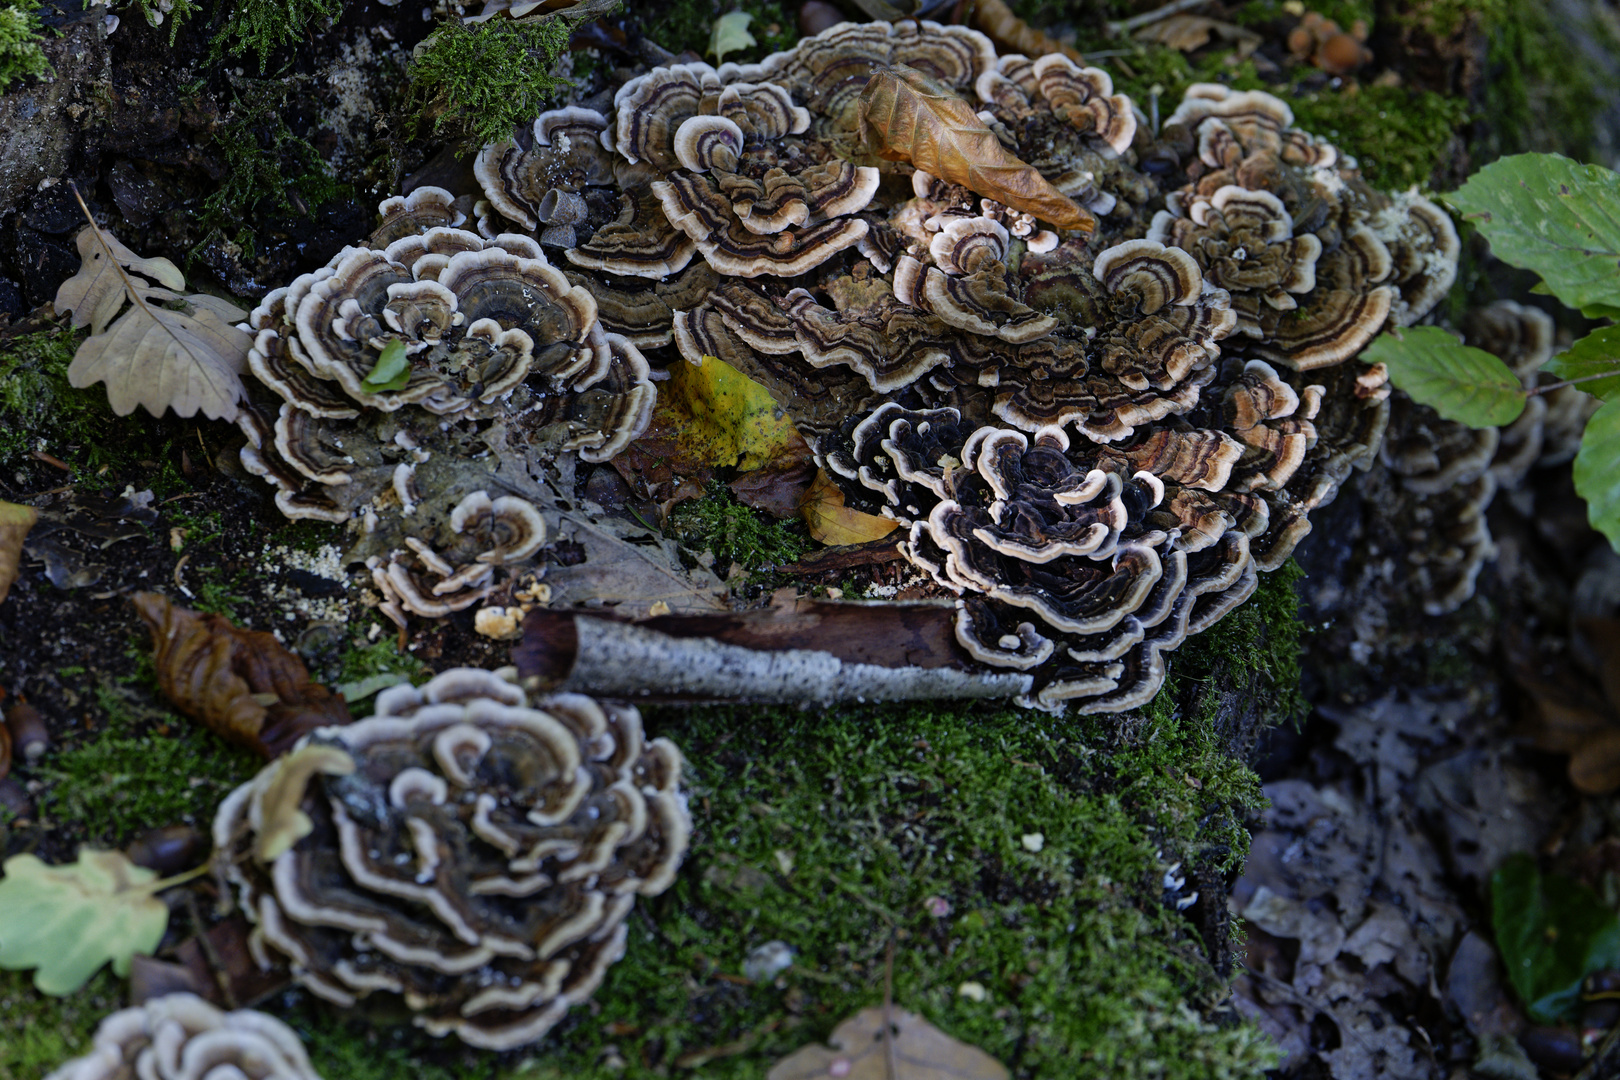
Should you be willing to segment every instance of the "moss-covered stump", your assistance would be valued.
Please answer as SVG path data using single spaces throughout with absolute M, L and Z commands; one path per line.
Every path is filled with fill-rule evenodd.
M 826 1035 L 840 1019 L 881 1000 L 888 981 L 895 1001 L 1003 1060 L 1017 1077 L 1237 1077 L 1257 1075 L 1273 1054 L 1261 1035 L 1224 1013 L 1225 877 L 1240 866 L 1248 845 L 1241 818 L 1259 803 L 1257 780 L 1231 751 L 1287 705 L 1273 696 L 1295 655 L 1291 575 L 1272 576 L 1251 614 L 1178 656 L 1182 675 L 1144 712 L 1078 721 L 1008 708 L 874 707 L 830 713 L 809 709 L 660 709 L 647 714 L 650 733 L 672 737 L 685 749 L 696 833 L 677 885 L 632 917 L 629 950 L 599 992 L 537 1047 L 488 1056 L 402 1028 L 372 1027 L 295 993 L 266 1004 L 307 1034 L 317 1066 L 327 1078 L 440 1077 L 759 1077 L 775 1058 Z M 19 972 L 0 975 L 0 1029 L 54 1031 L 0 1047 L 0 1078 L 20 1080 L 83 1048 L 117 987 L 105 975 L 65 1003 L 40 997 Z M 145 798 L 181 815 L 195 778 L 229 771 L 234 757 L 211 734 L 178 725 L 145 749 L 185 757 L 168 782 L 142 771 Z M 89 772 L 116 778 L 136 768 L 96 756 L 126 735 L 115 716 L 108 734 L 38 770 L 54 806 L 99 797 Z M 114 842 L 130 835 L 118 800 L 78 808 L 92 840 Z M 1245 706 L 1236 711 L 1220 686 L 1237 688 Z M 137 684 L 120 695 L 139 700 L 150 692 Z

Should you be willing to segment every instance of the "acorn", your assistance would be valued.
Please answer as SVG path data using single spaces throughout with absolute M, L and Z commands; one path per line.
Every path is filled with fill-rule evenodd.
M 50 736 L 43 719 L 37 709 L 25 702 L 18 702 L 7 712 L 5 724 L 12 749 L 22 764 L 30 766 L 37 762 L 50 746 Z M 0 770 L 0 775 L 4 775 L 4 770 Z

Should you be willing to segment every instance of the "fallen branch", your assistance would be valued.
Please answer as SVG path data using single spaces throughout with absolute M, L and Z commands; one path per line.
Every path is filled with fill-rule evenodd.
M 523 640 L 512 653 L 524 684 L 548 690 L 582 692 L 604 697 L 689 703 L 726 702 L 775 704 L 942 699 L 1006 699 L 1029 693 L 1033 679 L 1024 673 L 971 672 L 950 631 L 955 609 L 947 605 L 877 605 L 810 603 L 805 610 L 666 617 L 631 623 L 576 612 L 536 609 L 523 620 Z

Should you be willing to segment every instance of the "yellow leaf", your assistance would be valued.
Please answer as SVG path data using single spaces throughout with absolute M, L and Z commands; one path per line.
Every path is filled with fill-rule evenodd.
M 712 466 L 736 466 L 744 472 L 756 469 L 799 444 L 800 437 L 791 421 L 760 384 L 754 382 L 718 358 L 705 355 L 700 364 L 679 363 L 672 366 L 670 380 L 659 392 L 660 411 L 667 415 L 677 444 L 687 459 Z
M 18 575 L 23 543 L 28 533 L 38 520 L 37 511 L 31 507 L 0 501 L 0 602 L 4 601 L 12 584 Z
M 715 23 L 711 35 L 709 51 L 717 63 L 721 61 L 725 53 L 745 49 L 756 44 L 756 40 L 747 29 L 753 17 L 750 13 L 734 11 L 720 17 Z
M 845 506 L 843 493 L 821 470 L 801 503 L 800 510 L 813 539 L 828 545 L 850 545 L 870 542 L 885 537 L 898 527 L 898 522 L 884 517 L 862 513 Z

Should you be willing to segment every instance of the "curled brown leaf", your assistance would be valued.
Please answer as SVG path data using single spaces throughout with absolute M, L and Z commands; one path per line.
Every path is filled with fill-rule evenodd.
M 860 100 L 860 121 L 863 138 L 887 159 L 908 161 L 919 169 L 1061 228 L 1091 232 L 1096 224 L 1094 216 L 1053 187 L 1037 170 L 1010 153 L 977 115 L 972 106 L 943 83 L 919 71 L 899 66 L 879 69 L 870 78 Z
M 161 688 L 177 709 L 218 734 L 273 759 L 288 750 L 301 736 L 318 727 L 349 723 L 350 717 L 343 699 L 321 684 L 311 682 L 305 665 L 267 632 L 241 630 L 222 617 L 177 607 L 159 593 L 135 593 L 130 600 L 153 633 L 157 674 Z

